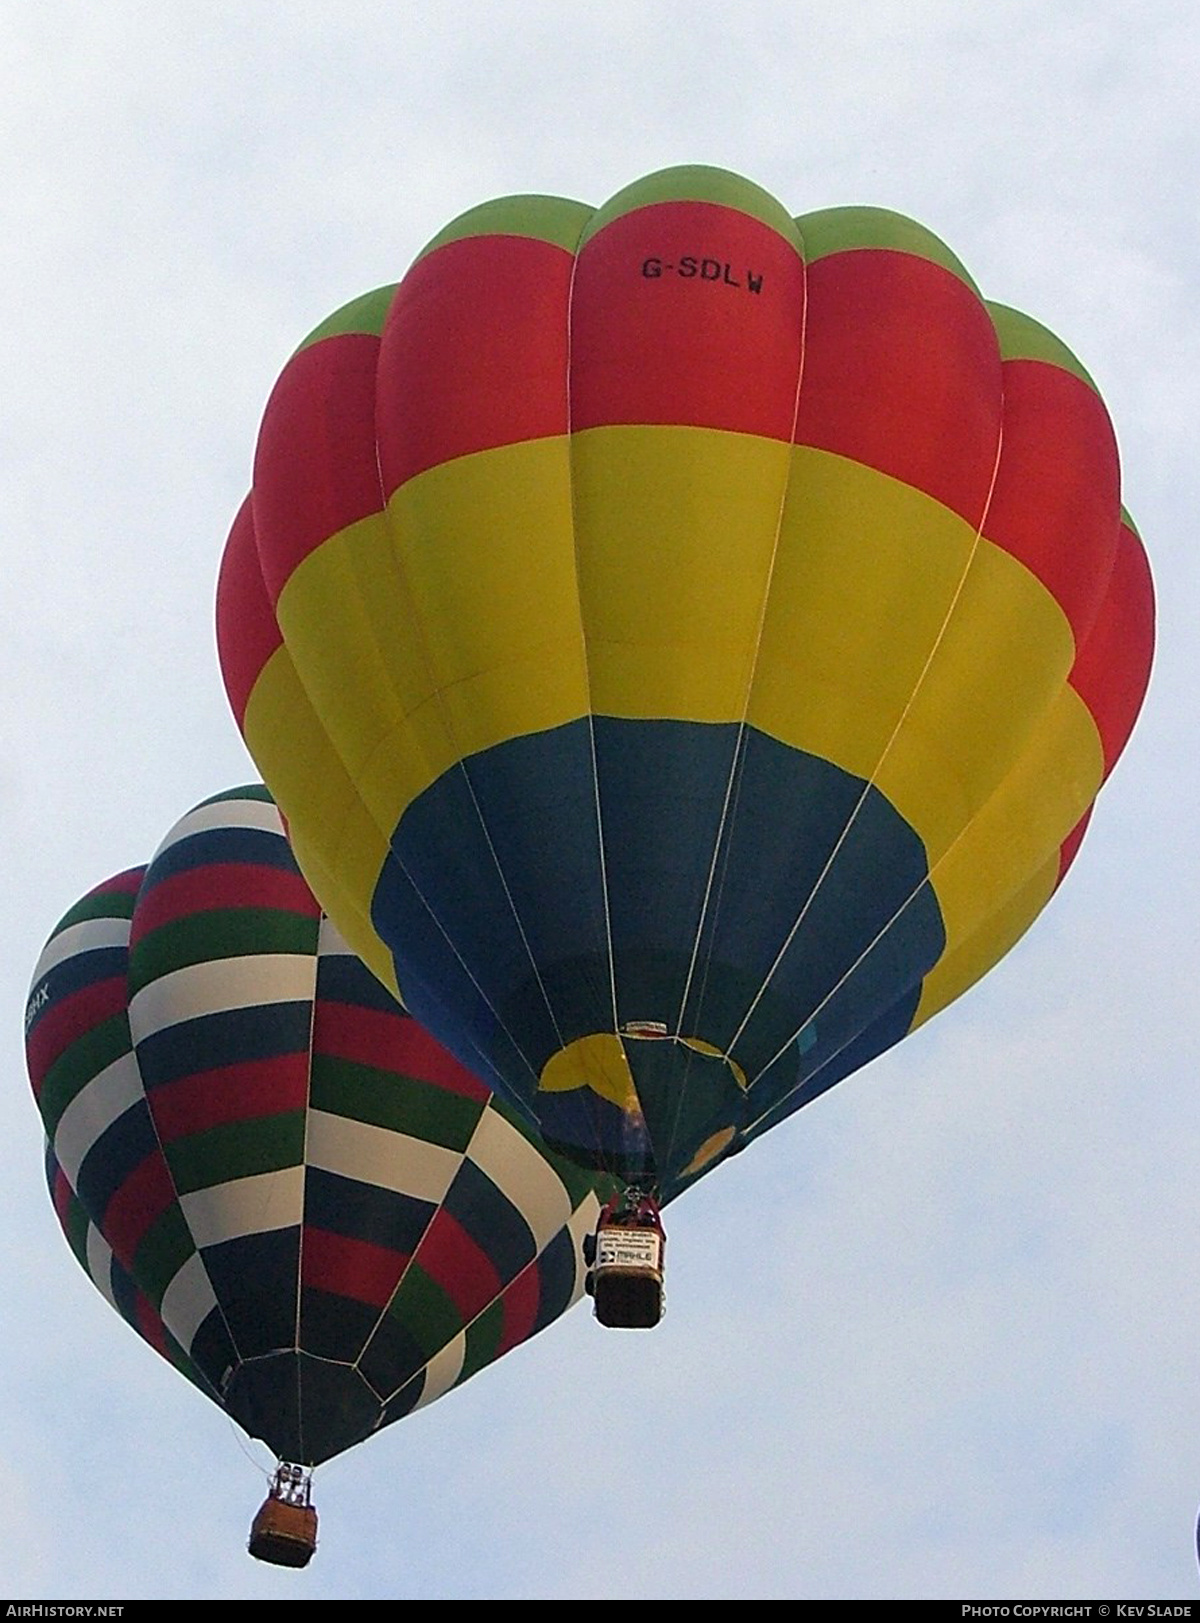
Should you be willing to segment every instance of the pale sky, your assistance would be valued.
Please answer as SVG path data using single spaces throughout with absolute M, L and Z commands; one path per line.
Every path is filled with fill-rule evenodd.
M 540 3 L 170 5 L 14 0 L 0 53 L 1 278 L 9 317 L 0 330 L 0 516 L 6 586 L 0 791 L 9 1088 L 0 1097 L 2 1595 L 28 1599 L 174 1597 L 1194 1597 L 1199 1588 L 1193 1536 L 1200 1482 L 1200 1122 L 1193 1012 L 1199 963 L 1195 725 L 1200 591 L 1192 533 L 1200 506 L 1200 237 L 1198 230 L 1200 19 L 1187 1 L 959 4 L 952 0 Z M 213 651 L 212 596 L 222 541 L 247 485 L 261 407 L 290 350 L 333 307 L 402 273 L 425 241 L 462 209 L 505 192 L 554 192 L 598 203 L 645 172 L 678 162 L 718 163 L 763 184 L 794 212 L 865 202 L 908 212 L 948 241 L 988 297 L 1023 308 L 1062 336 L 1098 381 L 1121 443 L 1124 495 L 1152 558 L 1160 611 L 1157 663 L 1144 713 L 1064 889 L 1009 959 L 959 1005 L 702 1182 L 669 1211 L 669 1313 L 653 1334 L 603 1332 L 582 1308 L 457 1391 L 317 1472 L 322 1547 L 303 1574 L 259 1566 L 243 1547 L 269 1459 L 133 1335 L 93 1290 L 64 1245 L 43 1186 L 40 1124 L 25 1077 L 20 1014 L 40 946 L 67 905 L 111 873 L 143 861 L 195 801 L 256 776 L 228 712 Z

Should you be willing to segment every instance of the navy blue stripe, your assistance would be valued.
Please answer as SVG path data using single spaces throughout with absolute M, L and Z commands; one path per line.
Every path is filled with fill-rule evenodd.
M 333 954 L 323 953 L 318 957 L 317 974 L 317 999 L 323 1002 L 337 1002 L 402 1016 L 403 1011 L 391 995 L 368 969 L 357 959 L 343 952 Z
M 509 1283 L 536 1255 L 536 1242 L 527 1221 L 492 1180 L 468 1158 L 462 1164 L 443 1201 L 443 1210 L 452 1215 L 493 1264 L 503 1285 Z
M 570 1305 L 577 1275 L 575 1244 L 569 1231 L 564 1228 L 559 1231 L 545 1248 L 538 1261 L 537 1272 L 539 1289 L 537 1313 L 532 1334 L 544 1329 Z
M 319 1464 L 368 1437 L 381 1423 L 382 1407 L 377 1396 L 369 1388 L 359 1371 L 333 1366 L 301 1354 L 300 1445 L 297 1457 L 302 1464 Z
M 237 1354 L 230 1340 L 227 1328 L 218 1308 L 213 1306 L 193 1333 L 190 1346 L 185 1349 L 194 1366 L 217 1394 L 223 1394 L 238 1362 Z
M 921 841 L 879 792 L 827 762 L 733 726 L 597 718 L 594 725 L 619 1021 L 657 1021 L 728 1052 L 751 1080 L 770 1065 L 776 1098 L 849 1044 L 915 988 L 944 949 L 944 931 Z M 408 809 L 393 836 L 393 848 L 414 883 L 388 862 L 372 902 L 375 924 L 391 948 L 407 1004 L 451 1050 L 509 1098 L 535 1110 L 548 1140 L 588 1164 L 627 1170 L 619 1116 L 590 1096 L 538 1094 L 535 1074 L 560 1047 L 583 1035 L 613 1029 L 608 944 L 602 905 L 588 723 L 583 721 L 491 749 L 469 762 L 470 792 L 461 768 L 450 770 Z M 709 1130 L 742 1124 L 723 1078 L 697 1095 L 700 1068 L 677 1051 L 693 1104 L 669 1133 L 650 1123 L 663 1186 L 680 1174 Z M 426 895 L 471 973 L 465 971 L 416 894 Z M 536 974 L 514 917 L 510 894 L 536 961 Z M 656 1077 L 653 1084 L 666 1098 L 674 1084 Z M 734 791 L 721 824 L 731 771 Z
M 137 1059 L 147 1091 L 182 1077 L 237 1063 L 308 1052 L 311 1026 L 311 1004 L 307 999 L 221 1011 L 166 1027 L 136 1042 Z
M 223 1407 L 249 1436 L 264 1441 L 278 1458 L 295 1461 L 299 1452 L 299 1409 L 300 1385 L 296 1354 L 289 1353 L 236 1368 L 224 1394 Z
M 603 824 L 612 939 L 617 958 L 658 948 L 674 960 L 689 950 L 700 923 L 702 905 L 739 731 L 733 724 L 689 725 L 665 721 L 623 722 L 601 717 L 595 720 L 595 745 Z M 679 971 L 647 979 L 644 966 L 638 977 L 617 983 L 619 1020 L 664 1020 L 673 1031 L 685 988 Z
M 372 906 L 373 924 L 389 948 L 400 939 L 411 948 L 402 959 L 394 954 L 398 980 L 406 1009 L 439 1041 L 490 1088 L 504 1090 L 506 1069 L 523 1070 L 518 1053 L 513 1051 L 507 1068 L 491 1055 L 498 1044 L 496 1023 L 484 997 L 479 993 L 394 856 L 386 857 Z M 520 1092 L 513 1095 L 513 1103 L 522 1104 Z
M 533 737 L 513 740 L 468 762 L 469 782 L 463 768 L 452 768 L 406 812 L 391 841 L 397 860 L 384 866 L 373 903 L 373 922 L 396 955 L 399 983 L 407 1006 L 456 1056 L 492 1085 L 496 1070 L 509 1080 L 510 1098 L 529 1098 L 544 1060 L 560 1046 L 559 1034 L 540 994 L 522 1000 L 517 1046 L 506 1043 L 487 1005 L 499 1008 L 502 1027 L 508 1020 L 507 1004 L 535 979 L 529 956 L 541 967 L 574 958 L 584 962 L 606 938 L 590 738 L 585 723 L 573 723 Z M 571 1036 L 612 1026 L 608 978 L 585 970 L 565 983 L 582 1001 Z M 482 998 L 443 937 L 445 930 L 486 994 Z M 431 897 L 439 920 L 435 924 L 420 896 Z M 525 937 L 504 891 L 508 883 Z
M 781 787 L 773 784 L 772 761 L 752 746 L 748 751 L 746 778 L 758 784 L 758 794 L 743 794 L 730 838 L 736 854 L 755 849 L 779 883 L 757 891 L 732 877 L 724 894 L 739 892 L 743 905 L 716 909 L 714 930 L 707 932 L 702 956 L 720 965 L 750 966 L 754 980 L 764 980 L 801 911 L 804 917 L 771 977 L 768 990 L 732 1050 L 750 1079 L 768 1065 L 809 1014 L 822 1005 L 806 1041 L 808 1069 L 867 1026 L 928 971 L 944 949 L 945 935 L 936 899 L 927 879 L 924 845 L 877 791 L 822 762 L 807 784 L 792 785 L 796 815 L 774 831 L 761 809 Z M 734 1035 L 727 1022 L 745 1010 L 744 991 L 722 1007 L 720 985 L 709 978 L 709 989 L 697 1002 L 696 1028 L 723 1049 Z
M 394 1395 L 423 1373 L 428 1361 L 426 1354 L 405 1326 L 402 1319 L 391 1313 L 385 1313 L 379 1320 L 376 1329 L 362 1355 L 359 1367 L 372 1388 L 388 1401 L 388 1419 L 394 1418 L 391 1401 Z M 419 1386 L 414 1402 L 421 1392 Z
M 122 945 L 78 952 L 52 967 L 32 988 L 27 1004 L 27 1039 L 35 1032 L 45 1014 L 74 994 L 85 988 L 109 980 L 124 982 L 128 966 L 128 948 Z
M 367 1438 L 380 1422 L 381 1406 L 356 1371 L 288 1351 L 241 1365 L 230 1383 L 226 1398 L 226 1409 L 251 1436 L 261 1438 L 279 1458 L 314 1466 Z
M 423 1370 L 408 1380 L 387 1402 L 384 1409 L 382 1424 L 389 1424 L 406 1416 L 413 1411 L 421 1400 L 427 1380 L 427 1373 Z
M 907 1035 L 921 995 L 920 984 L 900 997 L 894 1005 L 838 1052 L 828 1042 L 799 1058 L 792 1050 L 767 1071 L 754 1090 L 750 1105 L 751 1126 L 744 1139 L 749 1142 L 873 1060 Z M 826 1057 L 814 1061 L 814 1055 Z
M 109 1203 L 148 1156 L 160 1152 L 157 1140 L 145 1098 L 136 1101 L 108 1126 L 88 1150 L 81 1163 L 76 1183 L 76 1192 L 93 1223 L 104 1233 L 104 1219 Z
M 376 1244 L 408 1256 L 413 1253 L 437 1210 L 434 1204 L 394 1191 L 345 1177 L 310 1165 L 306 1171 L 304 1225 L 326 1230 L 346 1237 Z
M 241 863 L 252 866 L 267 866 L 295 873 L 297 869 L 289 844 L 281 833 L 256 828 L 224 827 L 198 831 L 174 842 L 156 856 L 148 871 L 145 889 L 146 895 L 166 877 L 213 864 Z
M 202 1249 L 203 1261 L 236 1347 L 243 1360 L 295 1345 L 299 1260 L 300 1226 L 242 1236 Z
M 138 1305 L 141 1293 L 134 1279 L 113 1255 L 108 1268 L 110 1288 L 118 1311 L 124 1320 L 140 1334 Z
M 301 1294 L 301 1346 L 307 1352 L 318 1357 L 353 1363 L 366 1343 L 379 1319 L 379 1309 L 348 1297 L 311 1287 L 304 1287 Z

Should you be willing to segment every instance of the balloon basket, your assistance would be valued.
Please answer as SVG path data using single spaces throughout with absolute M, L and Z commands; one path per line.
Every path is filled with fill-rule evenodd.
M 597 1321 L 606 1328 L 649 1329 L 657 1325 L 663 1313 L 663 1291 L 661 1279 L 631 1274 L 618 1275 L 610 1272 L 598 1277 L 594 1290 L 594 1311 Z
M 591 1265 L 584 1287 L 593 1298 L 595 1318 L 606 1328 L 651 1329 L 660 1321 L 664 1308 L 664 1269 L 665 1237 L 656 1200 L 637 1191 L 629 1192 L 608 1204 L 602 1213 L 594 1236 L 585 1248 L 586 1259 Z
M 252 1557 L 272 1564 L 294 1568 L 306 1567 L 316 1550 L 318 1521 L 316 1509 L 310 1503 L 311 1475 L 300 1467 L 281 1464 L 270 1492 L 254 1518 L 247 1549 Z

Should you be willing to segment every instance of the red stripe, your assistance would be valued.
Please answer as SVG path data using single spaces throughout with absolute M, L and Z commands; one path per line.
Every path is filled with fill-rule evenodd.
M 503 1283 L 493 1263 L 452 1215 L 443 1207 L 436 1212 L 422 1241 L 416 1258 L 420 1265 L 448 1295 L 465 1322 L 470 1321 L 500 1295 Z
M 52 1199 L 61 1226 L 66 1233 L 71 1222 L 74 1199 L 74 1192 L 61 1166 L 55 1166 Z
M 1055 889 L 1062 881 L 1077 855 L 1091 818 L 1093 808 L 1089 807 L 1062 845 L 1060 852 L 1058 876 Z
M 586 243 L 579 256 L 571 303 L 571 430 L 610 424 L 681 424 L 753 434 L 789 442 L 793 431 L 804 319 L 804 266 L 793 245 L 764 223 L 733 209 L 706 202 L 676 201 L 644 206 L 615 219 Z
M 150 1300 L 142 1291 L 138 1290 L 135 1299 L 135 1327 L 146 1342 L 156 1351 L 168 1361 L 173 1362 L 173 1354 L 168 1341 L 168 1336 L 165 1325 Z
M 497 1355 L 502 1355 L 528 1338 L 534 1332 L 540 1300 L 540 1264 L 536 1261 L 527 1266 L 505 1290 L 501 1299 L 503 1307 L 503 1323 Z
M 164 1144 L 226 1124 L 278 1116 L 307 1108 L 309 1059 L 307 1051 L 297 1054 L 287 1054 L 188 1075 L 153 1089 L 148 1096 L 152 1117 L 160 1138 Z
M 27 1062 L 35 1097 L 39 1097 L 46 1074 L 52 1066 L 72 1044 L 91 1033 L 106 1020 L 126 1012 L 128 993 L 126 976 L 108 976 L 84 986 L 67 996 L 51 1003 L 39 1016 L 27 1039 Z
M 108 1202 L 99 1227 L 120 1262 L 131 1272 L 138 1246 L 160 1216 L 176 1202 L 175 1191 L 162 1153 L 156 1147 L 133 1171 Z
M 382 507 L 375 438 L 375 373 L 380 340 L 370 334 L 342 334 L 321 340 L 293 356 L 275 386 L 262 421 L 254 464 L 253 511 L 263 578 L 272 606 L 295 567 L 327 538 Z
M 984 529 L 989 539 L 1020 560 L 1051 592 L 1070 621 L 1078 647 L 1086 638 L 1098 614 L 1115 555 L 1120 522 L 1119 468 L 1116 445 L 1107 413 L 1096 392 L 1080 379 L 1059 367 L 1029 359 L 1004 363 L 1003 446 L 994 494 Z
M 834 253 L 809 267 L 805 362 L 796 440 L 872 466 L 941 501 L 976 527 L 981 521 L 992 479 L 1000 433 L 1002 381 L 998 343 L 990 316 L 975 294 L 955 274 L 917 255 L 874 249 Z
M 1145 552 L 1137 535 L 1124 523 L 1120 530 L 1116 556 L 1106 592 L 1093 629 L 1078 654 L 1069 680 L 1090 711 L 1100 734 L 1107 777 L 1132 732 L 1148 683 L 1153 653 L 1155 613 L 1153 585 Z
M 250 695 L 264 666 L 283 642 L 263 580 L 249 497 L 239 511 L 226 544 L 220 570 L 217 593 L 216 628 L 219 657 L 229 701 L 240 729 Z
M 379 1309 L 384 1308 L 392 1296 L 410 1260 L 408 1256 L 385 1247 L 320 1229 L 306 1226 L 303 1232 L 302 1251 L 302 1285 L 352 1299 Z
M 109 894 L 136 895 L 139 889 L 146 870 L 143 866 L 129 869 L 94 887 L 88 896 L 96 896 Z
M 313 1054 L 358 1063 L 430 1083 L 446 1091 L 486 1104 L 491 1092 L 430 1035 L 420 1023 L 406 1015 L 322 999 L 317 1003 L 313 1034 Z
M 377 407 L 380 463 L 388 495 L 416 474 L 453 458 L 512 443 L 567 433 L 567 314 L 573 257 L 567 250 L 541 240 L 497 234 L 465 238 L 446 244 L 417 263 L 397 289 L 383 332 Z
M 300 874 L 267 863 L 212 863 L 171 874 L 151 886 L 140 898 L 131 933 L 131 946 L 135 946 L 156 929 L 180 919 L 222 909 L 275 909 L 313 920 L 319 919 L 320 909 Z

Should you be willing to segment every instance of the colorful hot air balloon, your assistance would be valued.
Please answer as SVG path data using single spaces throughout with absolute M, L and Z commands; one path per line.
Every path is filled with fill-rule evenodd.
M 405 1013 L 348 951 L 297 872 L 276 809 L 260 786 L 215 797 L 177 823 L 147 869 L 130 870 L 92 892 L 67 914 L 46 945 L 35 974 L 26 1019 L 29 1070 L 48 1137 L 53 1195 L 64 1228 L 94 1281 L 138 1331 L 289 1467 L 285 1491 L 308 1504 L 290 1466 L 313 1467 L 445 1392 L 549 1323 L 582 1292 L 581 1242 L 600 1211 L 591 1178 L 545 1152 L 523 1124 Z
M 401 281 L 347 305 L 316 330 L 287 364 L 264 413 L 249 497 L 234 523 L 219 583 L 218 632 L 226 685 L 249 747 L 284 811 L 302 869 L 355 948 L 453 1052 L 534 1119 L 553 1146 L 662 1199 L 889 1047 L 964 991 L 1012 946 L 1056 890 L 1139 709 L 1152 659 L 1153 593 L 1144 551 L 1121 505 L 1115 437 L 1094 383 L 1062 342 L 1025 315 L 984 301 L 955 254 L 921 225 L 877 208 L 831 209 L 796 219 L 752 183 L 713 169 L 683 167 L 642 179 L 599 209 L 546 196 L 506 198 L 462 215 L 433 240 Z

